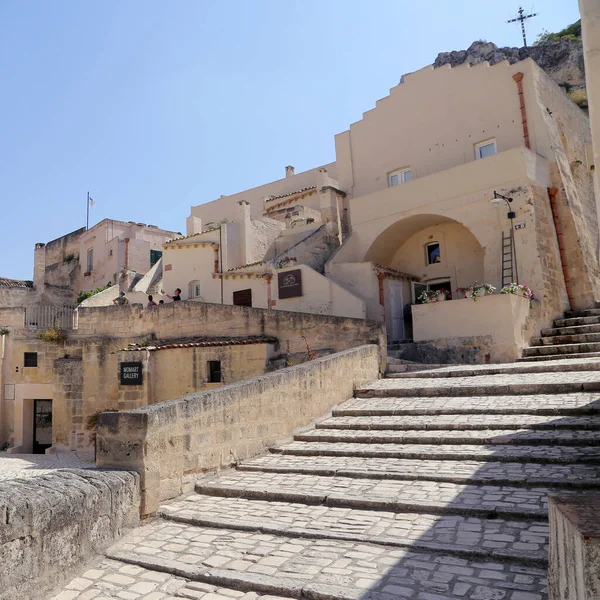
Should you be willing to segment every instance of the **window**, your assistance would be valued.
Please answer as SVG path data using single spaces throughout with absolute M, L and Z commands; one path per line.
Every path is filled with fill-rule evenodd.
M 388 183 L 390 187 L 392 187 L 404 183 L 409 182 L 412 178 L 411 170 L 407 168 L 401 169 L 388 174 Z
M 92 272 L 93 268 L 93 248 L 91 248 L 87 250 L 87 272 Z
M 217 360 L 208 361 L 208 383 L 220 383 L 222 380 L 221 365 L 221 361 Z
M 475 149 L 476 159 L 480 159 L 496 154 L 496 143 L 494 139 L 481 142 L 475 145 Z
M 25 352 L 24 355 L 24 367 L 37 367 L 38 365 L 38 357 L 37 352 Z
M 233 292 L 233 305 L 242 306 L 252 307 L 252 289 L 244 289 L 246 290 L 241 290 Z
M 423 292 L 428 291 L 444 290 L 450 293 L 452 288 L 450 279 L 437 279 L 426 283 L 412 282 L 412 300 L 413 304 L 420 304 L 421 302 L 419 298 Z M 446 297 L 451 300 L 451 294 Z
M 189 299 L 196 298 L 200 297 L 200 282 L 196 280 L 189 282 L 188 289 L 188 297 Z
M 150 250 L 150 267 L 152 267 L 161 259 L 162 255 L 162 251 L 156 250 Z
M 440 244 L 437 242 L 433 242 L 426 245 L 426 260 L 428 265 L 436 264 L 441 262 Z

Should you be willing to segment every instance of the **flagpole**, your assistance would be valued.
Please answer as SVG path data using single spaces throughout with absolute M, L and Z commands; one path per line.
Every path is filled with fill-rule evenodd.
M 86 221 L 86 230 L 90 229 L 89 228 L 89 211 L 90 199 L 89 190 L 87 193 L 87 202 Z

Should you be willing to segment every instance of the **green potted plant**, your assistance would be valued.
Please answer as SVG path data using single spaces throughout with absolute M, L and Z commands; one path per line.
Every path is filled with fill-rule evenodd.
M 490 284 L 485 283 L 481 283 L 475 282 L 471 286 L 464 288 L 457 288 L 457 292 L 464 295 L 466 299 L 467 298 L 471 298 L 474 300 L 479 297 L 485 296 L 487 294 L 491 294 L 497 289 Z

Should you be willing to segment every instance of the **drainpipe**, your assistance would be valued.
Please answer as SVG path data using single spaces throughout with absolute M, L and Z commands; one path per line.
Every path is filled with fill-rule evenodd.
M 548 195 L 553 216 L 554 224 L 558 242 L 562 268 L 564 280 L 568 297 L 570 307 L 571 311 L 575 308 L 575 304 L 567 264 L 562 232 L 557 209 L 556 196 L 558 192 L 558 188 L 548 188 Z
M 126 238 L 124 239 L 125 245 L 125 262 L 124 267 L 127 271 L 128 267 L 129 251 L 129 246 L 130 238 Z
M 526 110 L 524 98 L 522 81 L 524 76 L 522 72 L 519 72 L 515 74 L 514 73 L 513 78 L 516 82 L 518 87 L 518 91 L 520 106 L 522 121 L 523 133 L 524 137 L 525 145 L 528 149 L 531 149 L 528 130 L 528 126 Z
M 271 310 L 272 306 L 272 291 L 271 287 L 272 275 L 271 273 L 267 273 L 264 277 L 266 281 L 267 285 L 267 306 L 268 310 Z
M 384 284 L 385 274 L 380 272 L 376 274 L 379 281 L 379 297 L 380 305 L 384 306 Z

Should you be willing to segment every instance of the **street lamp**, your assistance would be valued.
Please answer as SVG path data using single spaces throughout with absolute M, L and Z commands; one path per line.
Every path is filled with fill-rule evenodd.
M 509 210 L 507 217 L 510 221 L 510 232 L 511 248 L 512 258 L 514 259 L 515 275 L 516 282 L 518 285 L 518 272 L 516 250 L 514 235 L 514 220 L 516 217 L 516 213 L 512 210 L 511 203 L 513 202 L 513 198 L 505 196 L 494 191 L 493 198 L 489 201 L 496 206 L 500 205 L 500 200 L 504 200 Z

